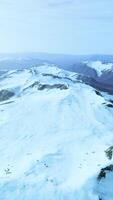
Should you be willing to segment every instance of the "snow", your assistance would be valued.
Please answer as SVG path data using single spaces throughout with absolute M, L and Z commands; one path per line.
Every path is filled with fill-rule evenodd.
M 51 67 L 45 65 L 38 68 L 33 68 L 29 70 L 18 71 L 13 74 L 8 73 L 7 77 L 0 81 L 0 87 L 3 89 L 20 87 L 20 91 L 19 96 L 15 96 L 11 104 L 0 104 L 0 200 L 76 200 L 97 200 L 100 193 L 103 189 L 96 190 L 96 178 L 102 167 L 103 167 L 110 163 L 105 154 L 105 150 L 112 145 L 113 139 L 113 113 L 112 109 L 106 107 L 103 103 L 107 101 L 103 93 L 103 97 L 96 95 L 94 89 L 89 86 L 82 83 L 74 83 L 68 79 L 72 76 L 76 78 L 73 73 L 62 70 L 55 66 Z M 69 85 L 69 89 L 65 90 L 56 89 L 39 91 L 37 88 L 28 88 L 26 92 L 22 91 L 36 81 L 44 84 L 46 83 L 50 84 L 63 83 Z M 43 76 L 43 73 L 60 76 L 63 79 L 55 78 L 51 76 Z M 107 193 L 107 196 L 105 200 L 111 200 Z
M 28 80 L 30 79 L 31 75 L 30 71 L 26 70 L 22 70 L 24 71 L 16 71 L 18 72 L 14 71 L 11 71 L 4 75 L 3 76 L 2 80 L 0 82 L 0 89 L 14 88 L 23 86 L 27 81 Z M 5 82 L 4 80 L 5 78 Z
M 104 70 L 105 71 L 113 70 L 113 63 L 103 63 L 100 61 L 93 61 L 95 62 L 90 61 L 92 62 L 87 62 L 87 65 L 93 69 L 95 69 L 99 77 L 100 76 L 101 76 Z

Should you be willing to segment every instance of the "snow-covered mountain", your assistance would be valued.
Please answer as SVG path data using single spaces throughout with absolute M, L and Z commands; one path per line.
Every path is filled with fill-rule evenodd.
M 113 63 L 107 63 L 109 62 L 104 63 L 100 61 L 87 61 L 85 62 L 77 63 L 71 67 L 71 71 L 73 71 L 82 75 L 84 75 L 83 76 L 87 83 L 94 87 L 98 89 L 100 89 L 104 91 L 109 91 L 112 95 L 113 93 Z
M 82 74 L 63 70 L 53 65 L 45 65 L 35 68 L 19 70 L 5 71 L 0 74 L 0 200 L 113 200 L 113 162 L 112 158 L 113 150 L 113 96 L 108 93 L 98 90 L 93 81 L 91 85 L 92 77 Z
M 103 63 L 100 61 L 96 61 L 94 62 L 87 62 L 88 67 L 89 67 L 95 70 L 98 76 L 101 76 L 105 71 L 109 72 L 107 71 L 112 71 L 113 73 L 113 63 Z

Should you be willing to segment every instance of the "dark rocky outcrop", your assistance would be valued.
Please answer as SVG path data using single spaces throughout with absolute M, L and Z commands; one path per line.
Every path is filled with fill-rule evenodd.
M 59 84 L 61 83 L 57 84 L 52 84 L 54 85 L 46 84 L 41 84 L 41 83 L 37 81 L 35 82 L 31 85 L 24 89 L 24 91 L 30 88 L 32 88 L 36 87 L 37 89 L 41 91 L 41 90 L 50 89 L 56 89 L 65 90 L 69 88 L 68 85 L 64 84 Z
M 33 83 L 30 87 L 30 88 L 37 87 L 39 84 L 39 82 L 37 81 Z
M 107 107 L 113 108 L 113 104 L 106 104 Z
M 102 200 L 101 196 L 100 198 L 99 196 L 99 200 Z
M 43 76 L 47 77 L 47 76 L 51 77 L 55 79 L 61 79 L 63 78 L 57 75 L 45 73 L 42 73 Z
M 51 85 L 47 84 L 39 84 L 38 89 L 38 90 L 51 89 L 57 89 L 64 90 L 68 89 L 68 86 L 64 84 L 55 84 Z
M 113 155 L 113 146 L 109 147 L 106 151 L 105 149 L 105 153 L 108 159 L 111 160 Z
M 36 87 L 39 85 L 39 82 L 37 81 L 35 82 L 29 86 L 23 89 L 23 91 L 27 91 L 26 90 L 31 88 Z
M 113 100 L 109 100 L 109 102 L 113 104 Z
M 112 164 L 104 168 L 102 168 L 97 178 L 98 182 L 99 181 L 104 178 L 106 178 L 106 174 L 110 172 L 113 172 L 113 165 Z
M 95 90 L 95 92 L 97 95 L 102 97 L 102 94 L 97 90 Z
M 45 73 L 42 73 L 43 76 L 48 77 L 46 76 L 53 77 L 51 78 L 62 80 L 60 79 L 64 80 L 63 79 L 73 82 L 71 83 L 76 83 L 81 81 L 73 80 L 71 78 L 64 76 L 66 77 L 62 77 L 57 75 Z
M 0 102 L 8 100 L 15 95 L 15 93 L 11 91 L 7 90 L 3 89 L 5 90 L 0 90 Z

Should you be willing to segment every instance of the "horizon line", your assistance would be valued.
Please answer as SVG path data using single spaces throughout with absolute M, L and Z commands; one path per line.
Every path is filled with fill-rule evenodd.
M 47 51 L 43 52 L 37 51 L 21 51 L 23 52 L 17 51 L 19 52 L 0 52 L 0 55 L 11 55 L 26 54 L 45 54 L 52 55 L 56 55 L 61 56 L 59 55 L 64 56 L 113 56 L 113 53 L 93 53 L 81 54 L 77 54 L 71 53 L 73 54 L 69 53 L 70 54 L 66 53 L 61 53 L 63 52 L 59 53 L 45 52 Z

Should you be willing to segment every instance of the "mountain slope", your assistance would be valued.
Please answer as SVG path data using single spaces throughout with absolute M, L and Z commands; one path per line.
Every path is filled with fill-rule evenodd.
M 105 92 L 109 92 L 109 93 L 113 94 L 113 63 L 107 63 L 109 62 L 103 63 L 100 61 L 87 61 L 85 62 L 77 63 L 73 65 L 74 66 L 70 68 L 71 70 L 72 71 L 73 71 L 80 74 L 81 75 L 80 78 L 81 79 L 86 83 L 92 86 Z
M 113 110 L 112 106 L 113 96 L 97 91 L 92 87 L 86 85 L 83 81 L 78 78 L 78 74 L 62 70 L 54 66 L 43 66 L 41 67 L 28 69 L 19 71 L 20 70 L 10 71 L 0 76 L 0 93 L 1 97 L 0 106 L 0 200 L 53 200 L 96 200 L 102 197 L 102 184 L 103 178 L 99 182 L 97 177 L 101 170 L 103 168 L 110 164 L 111 162 L 106 155 L 105 150 L 112 146 L 113 142 Z M 105 190 L 104 200 L 111 200 L 109 196 L 109 191 Z M 7 99 L 4 100 L 4 94 L 6 95 Z M 15 95 L 10 96 L 11 92 Z M 100 184 L 100 190 L 98 187 Z

